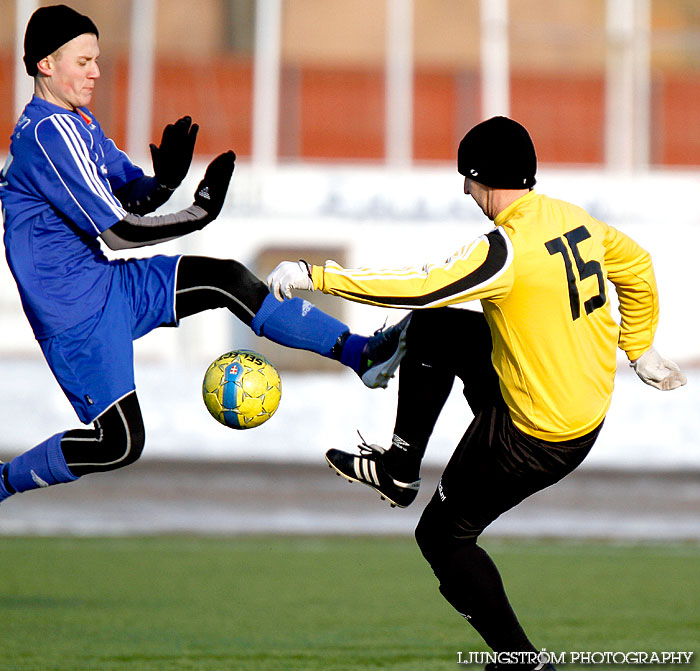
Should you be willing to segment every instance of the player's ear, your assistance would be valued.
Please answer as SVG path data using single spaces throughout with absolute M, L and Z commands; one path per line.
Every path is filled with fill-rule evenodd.
M 53 64 L 52 60 L 50 56 L 46 56 L 37 63 L 38 73 L 42 74 L 46 76 L 51 76 L 53 73 Z

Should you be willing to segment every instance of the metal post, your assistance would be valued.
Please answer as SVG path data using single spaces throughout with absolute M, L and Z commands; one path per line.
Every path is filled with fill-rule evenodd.
M 413 149 L 413 0 L 387 0 L 386 65 L 385 108 L 385 156 L 387 164 L 393 167 L 407 167 L 411 165 Z
M 156 0 L 131 0 L 131 20 L 126 137 L 127 152 L 136 160 L 147 156 L 151 133 L 154 81 L 156 14 Z
M 16 0 L 15 7 L 15 39 L 14 88 L 14 118 L 18 119 L 22 111 L 33 95 L 33 79 L 27 75 L 23 60 L 24 50 L 24 35 L 29 19 L 38 6 L 38 0 Z
M 281 0 L 256 0 L 254 66 L 253 99 L 252 162 L 255 167 L 266 167 L 274 165 L 277 161 L 280 87 L 281 31 Z
M 508 0 L 481 0 L 480 6 L 481 36 L 481 75 L 482 115 L 484 119 L 499 115 L 509 116 L 510 103 L 510 87 L 508 23 L 509 19 Z
M 633 46 L 634 53 L 636 122 L 635 127 L 635 151 L 636 167 L 641 168 L 647 168 L 650 162 L 651 102 L 651 9 L 650 0 L 638 0 L 635 4 L 635 26 Z
M 650 6 L 648 0 L 607 0 L 607 53 L 605 151 L 606 164 L 610 169 L 628 171 L 649 165 L 650 101 Z

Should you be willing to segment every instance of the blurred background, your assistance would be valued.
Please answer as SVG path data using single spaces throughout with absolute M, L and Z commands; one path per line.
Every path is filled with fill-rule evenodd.
M 510 115 L 530 129 L 539 155 L 538 191 L 572 201 L 635 238 L 653 253 L 662 306 L 656 347 L 688 370 L 689 386 L 667 395 L 642 385 L 620 358 L 616 397 L 602 435 L 587 463 L 558 498 L 541 498 L 542 508 L 505 521 L 500 533 L 536 533 L 557 528 L 561 534 L 700 537 L 700 421 L 697 414 L 700 349 L 695 250 L 700 241 L 700 4 L 695 0 L 296 0 L 69 0 L 68 4 L 93 18 L 100 31 L 102 76 L 91 107 L 107 134 L 149 173 L 148 142 L 158 142 L 164 126 L 187 113 L 201 125 L 193 169 L 166 208 L 186 207 L 209 159 L 231 147 L 239 158 L 228 200 L 219 220 L 201 233 L 142 253 L 194 253 L 237 258 L 262 277 L 282 259 L 336 260 L 346 265 L 408 265 L 443 259 L 491 226 L 463 191 L 455 163 L 457 143 L 472 125 L 495 114 Z M 371 441 L 389 445 L 397 389 L 370 392 L 337 364 L 262 342 L 221 310 L 152 334 L 137 343 L 137 384 L 148 431 L 146 454 L 131 476 L 124 472 L 9 500 L 13 515 L 0 518 L 0 533 L 61 530 L 82 533 L 115 533 L 134 528 L 171 530 L 211 522 L 210 530 L 409 531 L 418 511 L 385 511 L 368 491 L 352 491 L 325 470 L 307 481 L 329 447 L 354 448 L 356 427 Z M 21 309 L 13 281 L 5 263 L 0 264 L 0 460 L 25 450 L 51 433 L 75 426 L 76 419 L 46 367 Z M 201 378 L 210 360 L 234 347 L 252 347 L 270 356 L 282 371 L 284 390 L 279 413 L 259 430 L 233 433 L 210 419 L 200 399 Z M 13 125 L 33 91 L 21 61 L 24 28 L 37 0 L 0 0 L 0 158 L 6 156 Z M 456 386 L 427 453 L 425 497 L 471 417 Z M 314 295 L 314 301 L 365 334 L 403 314 Z M 190 524 L 166 493 L 199 477 L 211 483 L 213 472 L 224 480 Z M 144 476 L 125 501 L 118 483 Z M 269 502 L 270 477 L 284 493 Z M 143 516 L 144 499 L 162 508 Z M 155 487 L 164 472 L 175 478 Z
M 697 166 L 700 153 L 699 107 L 700 71 L 700 6 L 693 0 L 566 0 L 554 4 L 543 0 L 303 0 L 181 0 L 72 0 L 70 5 L 92 17 L 100 29 L 102 79 L 93 110 L 119 146 L 136 155 L 172 118 L 187 113 L 202 122 L 197 155 L 205 157 L 232 144 L 240 157 L 284 162 L 325 160 L 411 166 L 428 162 L 453 162 L 456 143 L 471 125 L 492 114 L 507 113 L 523 121 L 535 137 L 542 163 L 627 168 Z M 1 0 L 0 50 L 3 100 L 12 100 L 18 86 L 23 94 L 0 112 L 0 148 L 5 148 L 29 81 L 18 64 L 16 34 L 23 35 L 26 18 L 40 3 L 33 0 Z

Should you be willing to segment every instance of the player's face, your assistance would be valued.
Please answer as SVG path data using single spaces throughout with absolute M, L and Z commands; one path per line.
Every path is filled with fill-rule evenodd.
M 49 56 L 40 63 L 40 72 L 48 76 L 41 78 L 41 88 L 46 99 L 62 107 L 73 110 L 90 104 L 96 82 L 100 75 L 100 71 L 97 61 L 100 53 L 97 38 L 94 34 L 86 33 L 78 36 L 61 47 L 56 53 Z

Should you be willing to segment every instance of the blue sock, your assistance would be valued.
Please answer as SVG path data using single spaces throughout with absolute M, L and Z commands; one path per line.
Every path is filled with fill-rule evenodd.
M 5 473 L 8 484 L 18 492 L 22 492 L 61 483 L 69 482 L 79 479 L 69 470 L 61 449 L 61 439 L 64 434 L 60 433 L 53 436 L 35 447 L 16 457 L 5 466 Z
M 292 348 L 308 350 L 329 358 L 335 359 L 333 349 L 340 337 L 349 331 L 348 326 L 320 310 L 307 301 L 299 298 L 294 298 L 280 302 L 271 294 L 266 297 L 251 323 L 252 330 L 257 334 L 279 344 Z
M 360 336 L 352 333 L 345 342 L 340 358 L 341 363 L 351 368 L 359 374 L 359 372 L 361 361 L 361 355 L 368 338 L 364 336 Z

